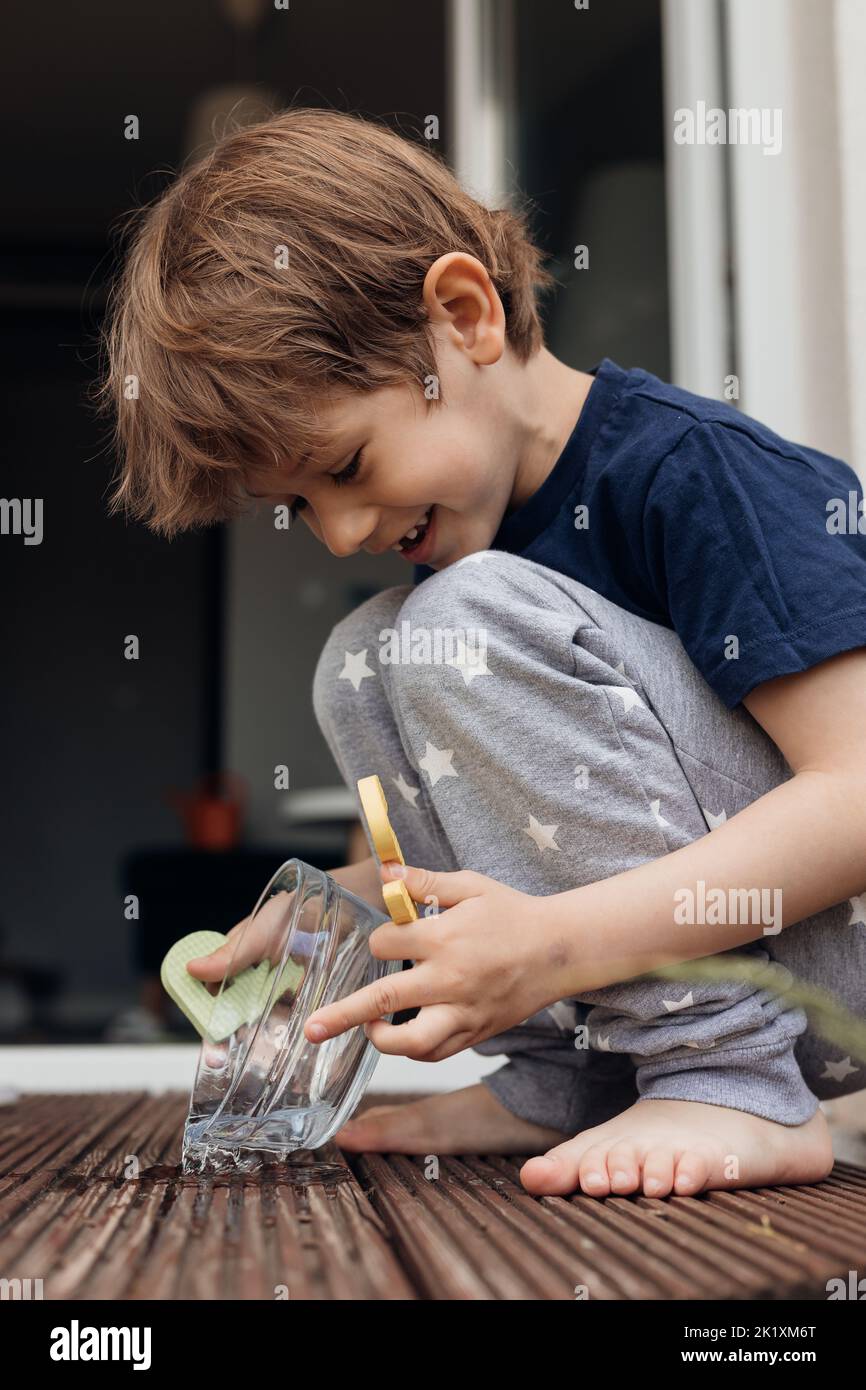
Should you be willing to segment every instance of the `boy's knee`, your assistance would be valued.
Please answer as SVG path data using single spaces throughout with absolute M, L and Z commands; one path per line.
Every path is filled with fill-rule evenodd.
M 400 610 L 399 619 L 421 629 L 460 629 L 494 619 L 502 612 L 503 603 L 508 595 L 529 597 L 537 588 L 544 575 L 543 568 L 520 557 L 504 551 L 489 550 L 476 552 L 433 574 L 410 591 Z
M 412 628 L 432 630 L 446 626 L 456 627 L 455 617 L 471 606 L 473 585 L 469 570 L 474 571 L 475 589 L 480 585 L 476 565 L 458 562 L 431 575 L 409 592 L 399 611 L 396 626 L 408 621 Z
M 511 652 L 517 663 L 540 662 L 572 673 L 574 660 L 572 646 L 576 631 L 591 621 L 581 602 L 556 573 L 533 562 L 505 551 L 479 551 L 428 577 L 408 595 L 399 612 L 397 622 L 403 649 L 413 642 L 415 651 L 423 652 L 427 643 L 436 651 L 455 650 L 461 654 L 453 664 L 477 663 L 479 671 L 484 671 L 487 651 L 503 666 Z M 430 658 L 416 657 L 412 659 L 426 666 Z

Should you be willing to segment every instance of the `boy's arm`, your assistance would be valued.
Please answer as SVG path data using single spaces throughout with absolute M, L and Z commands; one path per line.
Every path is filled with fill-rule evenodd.
M 762 937 L 762 925 L 677 924 L 674 914 L 679 890 L 696 890 L 699 879 L 710 889 L 780 889 L 784 928 L 866 890 L 866 648 L 833 657 L 804 672 L 777 678 L 755 688 L 742 702 L 781 750 L 795 775 L 712 832 L 677 851 L 613 877 L 545 899 L 548 935 L 570 947 L 560 982 L 563 997 L 612 984 L 661 966 L 729 950 Z
M 640 975 L 658 967 L 724 952 L 761 937 L 762 923 L 714 926 L 677 924 L 678 893 L 703 881 L 707 892 L 763 888 L 782 890 L 783 926 L 862 893 L 866 885 L 866 648 L 832 658 L 804 672 L 767 682 L 747 696 L 746 704 L 784 754 L 795 775 L 724 824 L 688 846 L 622 874 L 560 894 L 534 897 L 472 871 L 441 873 L 414 866 L 382 865 L 383 881 L 398 875 L 417 902 L 435 899 L 445 913 L 404 926 L 381 925 L 371 936 L 370 949 L 380 959 L 413 959 L 416 967 L 371 984 L 313 1014 L 304 1026 L 307 1038 L 318 1043 L 360 1023 L 379 1051 L 438 1062 L 521 1022 L 554 1002 Z M 384 1021 L 385 1014 L 421 1006 L 412 1022 L 395 1025 Z

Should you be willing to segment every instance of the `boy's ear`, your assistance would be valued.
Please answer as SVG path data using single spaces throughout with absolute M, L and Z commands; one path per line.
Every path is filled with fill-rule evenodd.
M 471 254 L 452 251 L 440 257 L 428 268 L 423 287 L 423 301 L 430 321 L 450 328 L 456 342 L 477 365 L 493 365 L 503 354 L 505 343 L 505 313 L 499 296 L 484 265 Z

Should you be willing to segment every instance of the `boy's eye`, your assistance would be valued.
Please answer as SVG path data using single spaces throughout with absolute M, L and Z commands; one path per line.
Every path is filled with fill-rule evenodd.
M 336 486 L 340 486 L 347 482 L 358 473 L 361 464 L 363 449 L 359 449 L 351 461 L 341 470 L 338 473 L 329 475 Z
M 342 486 L 356 476 L 361 466 L 363 453 L 363 447 L 344 468 L 337 473 L 328 474 L 335 486 Z M 290 521 L 294 521 L 298 513 L 308 505 L 305 498 L 298 496 L 291 505 L 289 511 Z

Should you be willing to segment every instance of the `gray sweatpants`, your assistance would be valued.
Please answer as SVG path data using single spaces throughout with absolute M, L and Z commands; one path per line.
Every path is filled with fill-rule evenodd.
M 406 862 L 438 870 L 473 869 L 535 896 L 553 894 L 599 880 L 668 853 L 705 834 L 792 774 L 775 745 L 742 707 L 729 711 L 697 672 L 674 633 L 631 614 L 560 573 L 503 552 L 485 550 L 433 575 L 417 588 L 397 587 L 376 595 L 334 627 L 317 666 L 313 695 L 317 718 L 348 787 L 363 775 L 379 774 Z M 793 1126 L 811 1118 L 818 1101 L 865 1087 L 866 1064 L 824 1041 L 783 997 L 747 982 L 666 981 L 645 976 L 559 1002 L 475 1050 L 509 1060 L 484 1080 L 505 1107 L 523 1118 L 572 1133 L 610 1118 L 640 1098 L 674 1098 L 729 1106 Z M 764 962 L 770 958 L 799 978 L 829 990 L 852 1011 L 866 1016 L 866 894 L 773 935 L 758 922 L 755 941 L 736 950 Z

